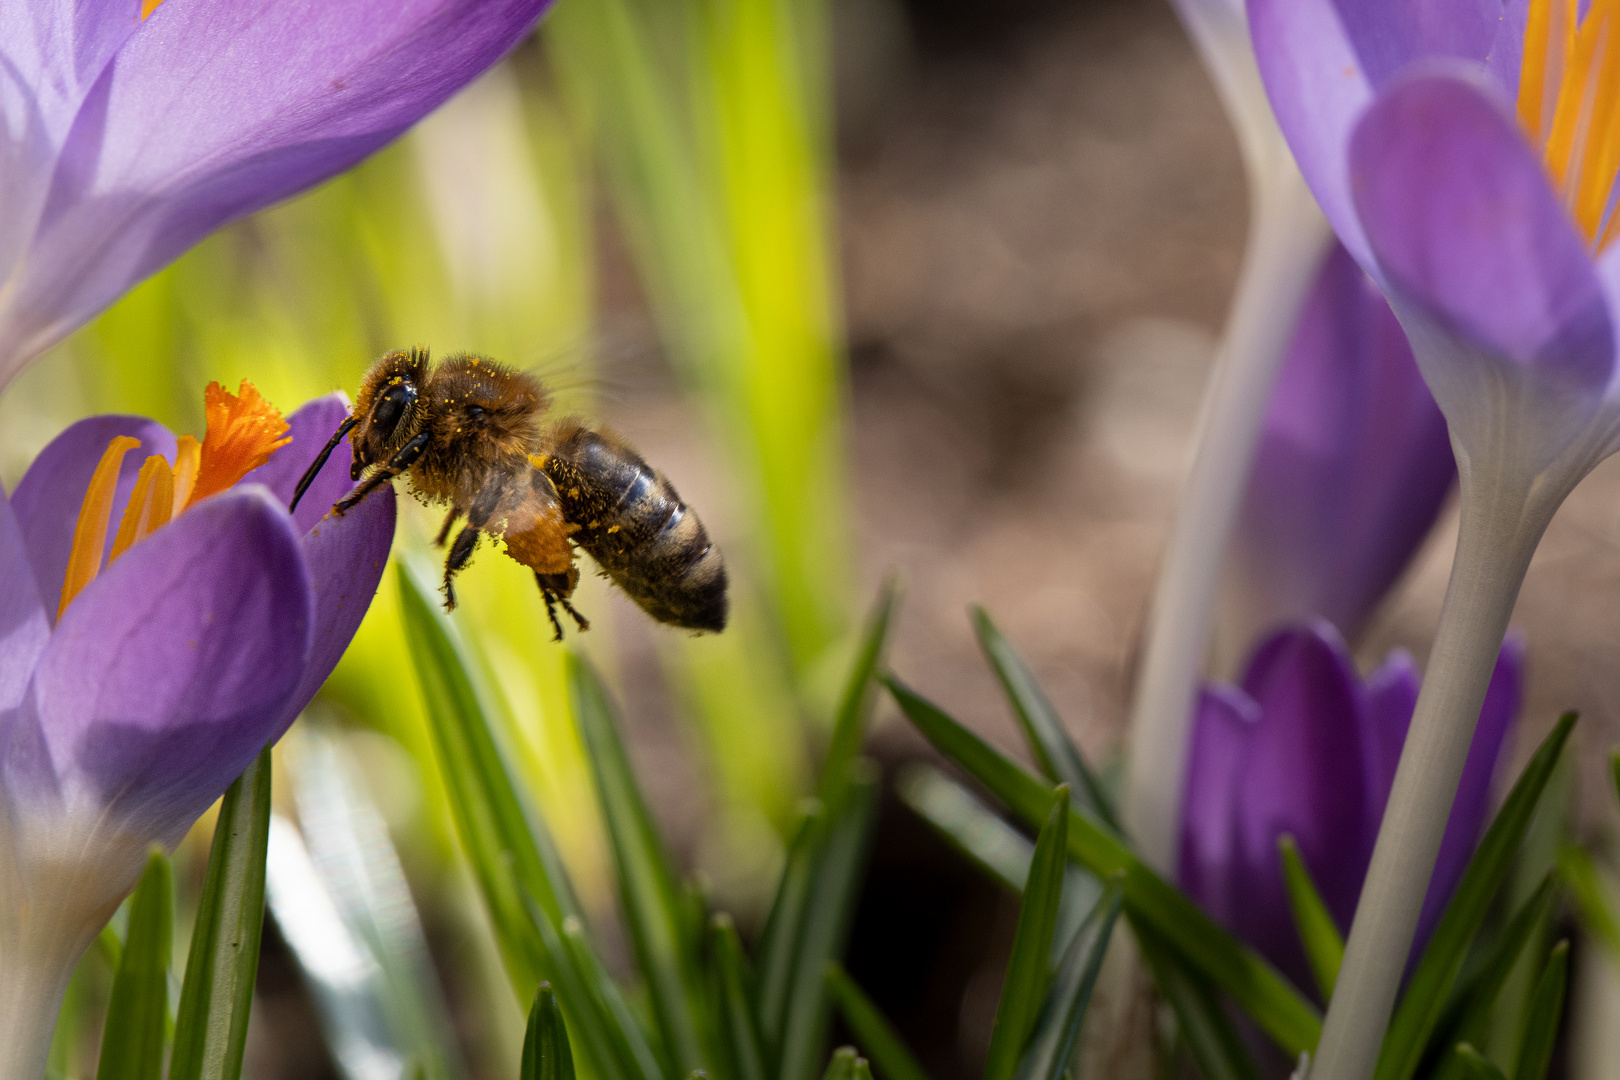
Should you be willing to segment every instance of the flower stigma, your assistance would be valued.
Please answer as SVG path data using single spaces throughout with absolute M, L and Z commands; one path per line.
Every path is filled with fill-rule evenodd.
M 283 414 L 244 379 L 235 396 L 214 381 L 205 388 L 206 431 L 202 442 L 190 435 L 179 437 L 173 466 L 161 455 L 150 455 L 143 464 L 113 540 L 107 563 L 205 497 L 226 490 L 267 461 L 274 452 L 292 441 Z M 58 620 L 76 595 L 99 574 L 123 458 L 140 440 L 120 435 L 111 441 L 88 485 L 76 525 L 58 612 Z
M 1593 0 L 1584 19 L 1578 17 L 1577 0 L 1531 0 L 1519 83 L 1518 120 L 1533 146 L 1539 151 L 1556 191 L 1596 251 L 1604 250 L 1620 233 L 1620 216 L 1614 213 L 1615 178 L 1620 168 L 1620 0 Z

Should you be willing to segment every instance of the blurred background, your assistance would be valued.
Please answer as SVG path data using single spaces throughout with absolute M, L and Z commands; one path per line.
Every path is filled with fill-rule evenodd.
M 392 347 L 481 352 L 536 373 L 568 411 L 611 425 L 668 476 L 715 534 L 733 574 L 733 630 L 694 639 L 651 622 L 594 578 L 575 597 L 593 628 L 575 642 L 606 675 L 629 726 L 631 755 L 674 852 L 750 936 L 758 932 L 800 798 L 807 792 L 860 619 L 887 572 L 904 587 L 889 664 L 1009 752 L 1024 753 L 964 611 L 981 602 L 1025 655 L 1081 745 L 1099 763 L 1117 756 L 1139 631 L 1244 237 L 1246 196 L 1236 146 L 1206 76 L 1164 0 L 560 0 L 534 40 L 390 149 L 321 189 L 222 232 L 138 289 L 19 379 L 0 404 L 0 481 L 12 486 L 37 450 L 71 420 L 94 412 L 138 412 L 200 435 L 203 385 L 249 379 L 285 410 L 336 388 L 352 393 L 370 360 Z M 283 752 L 277 806 L 307 820 L 330 773 L 355 792 L 420 919 L 419 962 L 433 965 L 467 1076 L 513 1076 L 522 1024 L 451 826 L 400 633 L 398 585 L 387 577 L 358 640 Z M 850 967 L 940 1080 L 977 1075 L 983 1062 L 1017 904 L 962 861 L 893 795 L 893 779 L 929 752 L 914 731 L 880 714 L 874 745 L 886 792 L 849 952 Z M 1529 575 L 1516 620 L 1530 639 L 1530 694 L 1513 770 L 1560 709 L 1580 708 L 1585 830 L 1607 828 L 1599 752 L 1616 740 L 1620 649 L 1620 467 L 1610 461 L 1562 509 Z M 617 939 L 610 867 L 548 624 L 525 571 L 486 546 L 462 580 L 459 622 L 503 700 L 506 736 L 611 955 Z M 297 903 L 284 894 L 266 939 L 247 1067 L 257 1079 L 394 1076 L 344 1056 L 296 941 Z M 1424 658 L 1450 559 L 1445 522 L 1364 643 L 1366 663 L 1398 644 Z M 439 517 L 404 500 L 398 549 L 426 552 Z M 83 1073 L 95 1036 L 65 1024 L 57 1065 Z M 98 1016 L 105 975 L 83 971 L 68 1007 Z M 208 821 L 176 860 L 178 874 L 201 879 Z

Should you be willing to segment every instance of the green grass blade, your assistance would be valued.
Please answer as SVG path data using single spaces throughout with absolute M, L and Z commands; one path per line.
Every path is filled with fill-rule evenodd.
M 825 983 L 826 963 L 841 954 L 859 886 L 877 800 L 877 780 L 864 769 L 856 769 L 841 813 L 830 821 L 825 845 L 816 863 L 798 939 L 782 1028 L 780 1080 L 812 1080 L 830 1018 L 830 1002 Z
M 745 955 L 730 915 L 717 914 L 711 922 L 711 944 L 717 990 L 716 995 L 721 1036 L 728 1054 L 734 1080 L 767 1080 L 768 1070 L 755 1010 L 747 992 L 750 984 Z
M 173 890 L 168 861 L 159 851 L 152 852 L 131 901 L 128 933 L 108 1005 L 96 1080 L 161 1080 L 167 1021 L 167 975 L 172 946 Z
M 853 1073 L 853 1080 L 873 1080 L 873 1075 L 870 1068 L 870 1063 L 868 1059 L 864 1057 L 857 1056 L 854 1064 Z
M 1192 968 L 1227 995 L 1291 1056 L 1315 1048 L 1322 1024 L 1318 1010 L 1271 965 L 1216 924 L 1194 902 L 1143 864 L 1109 828 L 1081 809 L 1071 808 L 1068 830 L 1068 855 L 1103 880 L 1124 873 L 1124 907 L 1134 922 L 1147 925 Z M 935 747 L 970 773 L 1019 817 L 1032 824 L 1043 819 L 1050 805 L 1046 786 L 925 699 L 891 677 L 883 681 L 909 719 Z
M 774 1061 L 779 1053 L 792 983 L 796 950 L 809 899 L 825 826 L 826 810 L 819 800 L 811 800 L 804 817 L 789 844 L 784 868 L 761 939 L 755 981 L 755 999 L 763 1036 Z
M 875 1003 L 871 1000 L 838 962 L 834 961 L 827 965 L 826 977 L 829 993 L 845 1023 L 876 1068 L 883 1080 L 929 1080 L 927 1073 Z
M 984 1074 L 986 1080 L 1011 1080 L 1030 1034 L 1035 1028 L 1050 980 L 1048 965 L 1064 879 L 1069 811 L 1069 786 L 1058 785 L 1048 816 L 1038 835 L 1008 967 L 996 1016 Z
M 1019 1064 L 1018 1080 L 1062 1080 L 1072 1063 L 1087 1010 L 1123 901 L 1118 882 L 1107 887 L 1070 945 L 1060 965 L 1047 1001 L 1044 1016 Z
M 1584 848 L 1568 845 L 1561 849 L 1557 857 L 1558 873 L 1573 897 L 1583 926 L 1607 951 L 1612 961 L 1620 962 L 1620 919 L 1617 919 L 1611 894 L 1590 854 Z
M 1285 834 L 1277 839 L 1288 899 L 1299 937 L 1323 1000 L 1331 999 L 1338 972 L 1343 959 L 1345 944 L 1338 928 L 1320 895 L 1291 835 Z
M 678 1075 L 707 1068 L 709 1055 L 700 1034 L 701 984 L 696 968 L 697 941 L 688 940 L 686 899 L 670 859 L 653 822 L 619 733 L 617 721 L 602 685 L 584 660 L 570 653 L 567 667 L 570 698 L 595 781 L 598 798 L 611 843 L 625 916 L 642 977 L 646 980 L 654 1014 Z
M 221 802 L 192 936 L 177 1014 L 168 1080 L 236 1080 L 241 1074 L 263 925 L 266 857 L 271 813 L 272 767 L 268 746 L 227 790 Z
M 897 579 L 891 575 L 881 586 L 878 599 L 868 621 L 841 699 L 823 767 L 818 793 L 823 805 L 836 810 L 841 804 L 850 782 L 850 772 L 863 744 L 875 688 L 875 676 L 881 662 L 898 596 Z
M 971 615 L 981 648 L 1000 680 L 1040 768 L 1054 782 L 1068 783 L 1078 803 L 1116 831 L 1120 831 L 1119 819 L 1108 792 L 1074 744 L 1056 711 L 1025 662 L 995 625 L 984 608 L 974 605 Z
M 1260 1076 L 1230 1018 L 1208 982 L 1196 972 L 1189 970 L 1153 930 L 1133 919 L 1132 927 L 1143 956 L 1152 972 L 1155 986 L 1174 1011 L 1181 1036 L 1201 1076 L 1206 1080 L 1260 1080 Z
M 575 1080 L 575 1069 L 565 1023 L 556 998 L 549 983 L 541 982 L 527 1024 L 521 1062 L 520 1080 Z
M 1554 946 L 1532 994 L 1514 1080 L 1543 1080 L 1553 1053 L 1562 1016 L 1567 984 L 1569 944 L 1566 939 Z
M 1459 1043 L 1455 1050 L 1455 1056 L 1469 1080 L 1507 1080 L 1505 1073 L 1496 1065 L 1484 1056 L 1469 1043 Z
M 1443 1065 L 1433 1073 L 1433 1080 L 1458 1080 L 1463 1066 L 1462 1059 L 1446 1051 L 1460 1042 L 1481 1046 L 1490 1034 L 1498 1000 L 1526 948 L 1540 937 L 1552 918 L 1557 892 L 1554 876 L 1549 873 L 1531 896 L 1513 916 L 1499 935 L 1476 972 L 1455 992 L 1446 1014 L 1436 1026 L 1426 1057 L 1440 1057 Z M 1420 1066 L 1420 1075 L 1429 1076 L 1431 1071 Z
M 1407 985 L 1382 1046 L 1374 1080 L 1410 1080 L 1421 1061 L 1427 1043 L 1442 1014 L 1469 947 L 1484 920 L 1494 896 L 1512 868 L 1513 859 L 1574 724 L 1574 714 L 1565 714 L 1532 757 L 1478 846 Z
M 574 969 L 579 971 L 608 1021 L 607 1033 L 614 1043 L 615 1052 L 629 1065 L 632 1074 L 651 1080 L 659 1080 L 667 1074 L 648 1037 L 619 987 L 594 951 L 579 918 L 571 916 L 565 919 L 560 929 L 563 948 Z
M 822 1080 L 854 1080 L 856 1064 L 859 1059 L 856 1050 L 852 1047 L 846 1046 L 838 1048 L 834 1051 L 822 1076 Z

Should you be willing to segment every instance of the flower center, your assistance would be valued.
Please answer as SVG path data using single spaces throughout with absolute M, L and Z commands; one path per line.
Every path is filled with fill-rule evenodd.
M 1578 16 L 1577 0 L 1531 0 L 1520 77 L 1518 118 L 1530 141 L 1541 152 L 1545 166 L 1568 209 L 1598 252 L 1620 235 L 1620 216 L 1614 213 L 1616 173 L 1620 170 L 1620 0 L 1592 0 L 1584 20 Z
M 201 443 L 191 435 L 179 437 L 174 465 L 158 454 L 148 457 L 140 471 L 113 542 L 108 562 L 203 498 L 229 488 L 269 459 L 273 452 L 292 441 L 285 433 L 289 427 L 279 411 L 264 399 L 252 384 L 244 380 L 235 396 L 214 382 L 205 389 L 206 433 Z M 77 521 L 59 606 L 58 619 L 72 600 L 98 574 L 113 509 L 122 459 L 139 441 L 126 435 L 113 438 L 92 476 Z

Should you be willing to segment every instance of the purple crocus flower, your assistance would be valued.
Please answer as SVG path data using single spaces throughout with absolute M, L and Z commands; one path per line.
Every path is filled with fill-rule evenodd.
M 1342 932 L 1349 928 L 1418 693 L 1419 679 L 1410 655 L 1397 650 L 1365 681 L 1358 676 L 1341 636 L 1321 621 L 1282 629 L 1259 643 L 1239 686 L 1208 685 L 1202 691 L 1195 723 L 1190 772 L 1183 806 L 1178 874 L 1182 886 L 1220 922 L 1275 963 L 1301 987 L 1314 987 L 1287 899 L 1277 844 L 1283 833 L 1295 836 L 1303 859 Z M 1423 911 L 1417 947 L 1422 945 L 1472 854 L 1488 810 L 1491 778 L 1521 697 L 1523 649 L 1511 638 L 1498 659 Z
M 223 223 L 273 203 L 346 169 L 391 140 L 500 58 L 531 29 L 548 0 L 16 0 L 0 5 L 0 387 L 20 367 Z
M 1342 246 L 1335 246 L 1319 273 L 1295 329 L 1269 407 L 1234 540 L 1233 558 L 1242 587 L 1237 591 L 1234 636 L 1243 643 L 1284 623 L 1321 616 L 1353 640 L 1430 530 L 1455 479 L 1456 470 L 1445 423 L 1414 362 L 1411 349 L 1387 302 Z
M 262 459 L 287 426 L 274 412 L 244 416 L 238 406 L 259 400 L 211 392 L 209 435 L 199 444 L 138 416 L 98 416 L 75 423 L 42 451 L 9 499 L 0 494 L 0 1077 L 39 1077 L 57 1007 L 74 963 L 136 880 L 151 844 L 171 848 L 266 744 L 280 737 L 330 673 L 370 604 L 389 552 L 396 513 L 392 493 L 378 493 L 342 519 L 322 519 L 322 511 L 353 486 L 344 463 L 331 461 L 295 516 L 285 509 L 298 477 L 348 410 L 338 394 L 311 401 L 289 418 L 292 441 L 238 483 L 244 470 Z M 94 529 L 126 510 L 116 537 Z

